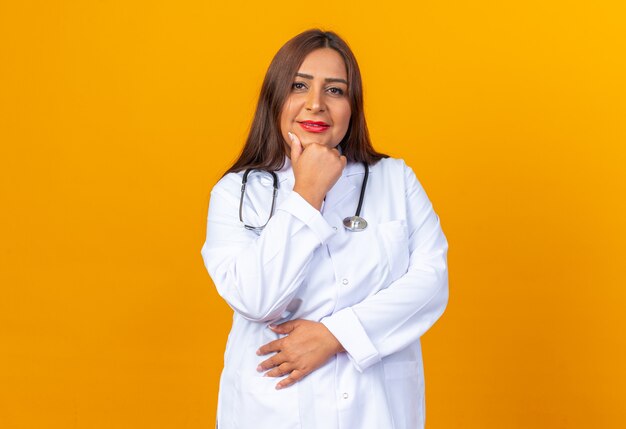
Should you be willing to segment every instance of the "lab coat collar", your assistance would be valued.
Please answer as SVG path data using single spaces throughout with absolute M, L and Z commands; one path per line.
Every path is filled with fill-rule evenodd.
M 358 194 L 362 185 L 362 178 L 358 176 L 364 176 L 365 168 L 361 162 L 350 162 L 344 169 L 341 176 L 333 187 L 326 196 L 324 207 L 324 212 L 328 212 L 337 206 L 345 198 L 353 194 Z M 371 175 L 377 164 L 368 166 L 370 175 Z
M 340 203 L 347 196 L 357 192 L 357 188 L 348 177 L 343 173 L 338 180 L 332 188 L 328 192 L 324 201 L 323 210 L 326 213 L 330 211 Z
M 287 179 L 292 177 L 292 180 L 294 176 L 292 168 L 292 164 L 290 158 L 286 156 L 285 155 L 285 159 L 283 167 L 279 170 L 275 171 L 278 176 L 280 184 L 281 183 Z

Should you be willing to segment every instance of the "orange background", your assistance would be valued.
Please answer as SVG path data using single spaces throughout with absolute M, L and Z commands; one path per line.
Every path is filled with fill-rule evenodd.
M 333 2 L 71 1 L 1 1 L 0 5 L 0 428 L 213 428 L 218 380 L 231 313 L 216 293 L 200 259 L 210 189 L 238 153 L 250 123 L 261 80 L 274 53 L 290 37 L 314 25 L 339 32 L 353 47 L 364 75 L 367 118 L 376 148 L 404 159 L 413 167 L 438 211 L 450 244 L 450 303 L 443 317 L 424 338 L 428 428 L 626 428 L 626 276 L 624 269 L 626 234 L 626 8 L 623 1 L 483 1 L 354 3 L 348 6 Z

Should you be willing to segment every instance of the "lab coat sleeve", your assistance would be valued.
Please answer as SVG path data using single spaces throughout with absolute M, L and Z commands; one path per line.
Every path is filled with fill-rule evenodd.
M 212 190 L 209 207 L 206 239 L 201 252 L 206 267 L 220 295 L 232 309 L 250 321 L 269 322 L 278 319 L 296 293 L 306 274 L 313 252 L 330 238 L 335 233 L 319 212 L 295 192 L 291 191 L 286 199 L 281 203 L 261 234 L 246 230 L 238 218 L 239 200 L 241 184 L 236 173 L 224 177 Z
M 447 241 L 442 231 L 439 220 L 424 190 L 411 169 L 403 163 L 407 209 L 407 225 L 409 229 L 409 244 L 410 258 L 407 272 L 386 288 L 349 307 L 340 310 L 322 321 L 343 346 L 352 362 L 360 372 L 373 364 L 416 341 L 433 325 L 443 312 L 448 301 Z

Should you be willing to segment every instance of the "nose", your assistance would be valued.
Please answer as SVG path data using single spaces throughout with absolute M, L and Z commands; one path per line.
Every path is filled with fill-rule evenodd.
M 312 112 L 323 112 L 325 109 L 323 98 L 318 90 L 312 89 L 307 95 L 305 106 L 306 110 Z

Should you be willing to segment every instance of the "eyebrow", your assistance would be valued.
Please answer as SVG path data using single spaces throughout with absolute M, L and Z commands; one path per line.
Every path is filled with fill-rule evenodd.
M 345 83 L 347 86 L 348 82 L 345 79 L 339 78 L 325 78 L 324 81 L 327 82 L 336 82 Z M 307 79 L 311 79 L 315 78 L 311 75 L 306 74 L 302 73 L 296 73 L 296 76 L 301 77 Z

